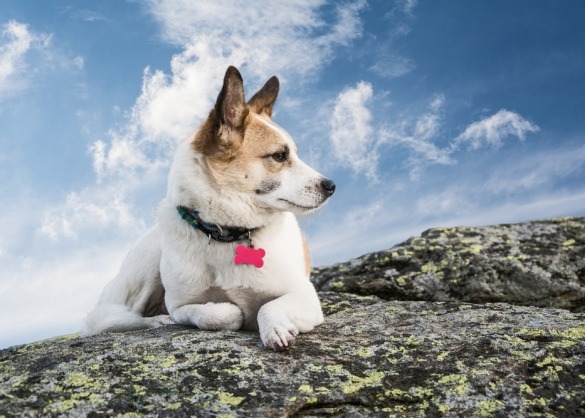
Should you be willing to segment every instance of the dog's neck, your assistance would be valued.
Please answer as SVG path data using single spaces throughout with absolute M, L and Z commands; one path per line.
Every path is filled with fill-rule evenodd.
M 206 222 L 201 218 L 199 212 L 183 206 L 177 206 L 177 211 L 181 218 L 190 224 L 194 228 L 205 234 L 209 240 L 213 239 L 216 241 L 229 243 L 232 242 L 247 240 L 251 242 L 251 234 L 258 228 L 250 229 L 242 227 L 224 225 L 224 226 Z

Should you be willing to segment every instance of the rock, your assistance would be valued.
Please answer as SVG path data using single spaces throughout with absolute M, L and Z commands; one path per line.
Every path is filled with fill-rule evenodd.
M 537 416 L 544 413 L 553 416 L 585 416 L 585 315 L 562 310 L 495 304 L 482 305 L 448 302 L 404 302 L 332 293 L 321 293 L 328 319 L 317 331 L 301 336 L 295 346 L 286 352 L 276 353 L 262 348 L 257 334 L 237 332 L 208 332 L 176 325 L 150 330 L 83 338 L 73 335 L 0 351 L 0 411 L 6 416 L 107 416 L 119 414 L 137 414 L 141 416 L 296 416 L 339 415 L 366 416 L 396 414 L 403 416 Z
M 175 325 L 147 330 L 82 338 L 76 335 L 61 337 L 0 351 L 0 416 L 126 416 L 244 416 L 466 416 L 507 417 L 546 416 L 585 417 L 585 315 L 577 304 L 583 298 L 583 219 L 568 219 L 488 228 L 433 229 L 394 249 L 317 271 L 315 278 L 319 287 L 343 292 L 320 291 L 326 322 L 313 332 L 300 336 L 292 349 L 277 353 L 263 348 L 256 333 L 234 332 L 211 332 Z M 553 303 L 573 310 L 514 305 L 507 303 L 466 303 L 455 299 L 483 301 L 506 299 L 525 304 L 515 286 L 524 286 L 527 296 L 546 293 L 532 288 L 524 281 L 536 277 L 535 286 L 547 278 Z M 554 279 L 560 277 L 558 287 L 574 283 L 576 295 L 561 297 Z M 435 282 L 443 301 L 421 284 Z M 389 300 L 414 296 L 430 301 Z M 381 297 L 348 293 L 374 293 L 379 289 Z M 509 270 L 501 270 L 507 259 L 511 262 Z M 469 277 L 458 271 L 465 268 Z M 533 298 L 543 306 L 543 299 Z
M 391 249 L 366 255 L 344 263 L 314 269 L 312 279 L 318 289 L 364 295 L 374 295 L 391 300 L 462 301 L 475 303 L 496 302 L 505 302 L 519 305 L 563 308 L 578 312 L 585 312 L 585 218 L 563 218 L 510 225 L 483 227 L 434 228 Z

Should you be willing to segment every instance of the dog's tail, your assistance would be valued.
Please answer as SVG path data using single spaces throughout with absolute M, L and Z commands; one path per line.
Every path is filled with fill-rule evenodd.
M 81 334 L 85 336 L 93 335 L 104 332 L 119 332 L 158 327 L 162 325 L 174 323 L 168 315 L 160 315 L 152 317 L 144 317 L 133 311 L 127 306 L 119 304 L 104 304 L 98 306 L 86 316 L 82 326 Z

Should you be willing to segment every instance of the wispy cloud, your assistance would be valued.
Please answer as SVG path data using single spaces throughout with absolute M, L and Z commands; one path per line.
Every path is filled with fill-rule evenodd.
M 539 128 L 522 117 L 518 114 L 504 109 L 502 109 L 495 114 L 469 125 L 454 141 L 453 146 L 457 147 L 465 143 L 469 144 L 470 148 L 475 149 L 479 149 L 483 144 L 496 148 L 501 146 L 505 138 L 510 137 L 516 137 L 521 140 L 524 140 L 527 133 L 533 132 L 537 132 Z
M 395 78 L 400 77 L 414 70 L 416 66 L 412 60 L 398 55 L 390 55 L 386 54 L 379 57 L 376 63 L 369 68 L 372 71 L 382 77 L 389 78 Z
M 486 189 L 496 193 L 515 193 L 548 187 L 558 181 L 585 172 L 585 145 L 573 148 L 562 147 L 562 149 L 548 150 L 530 155 L 520 161 L 516 160 L 513 164 L 503 165 L 493 172 L 486 183 Z
M 75 20 L 79 20 L 87 22 L 108 22 L 111 20 L 99 13 L 93 10 L 87 9 L 76 9 L 72 7 L 68 7 L 64 9 L 63 13 L 65 13 L 71 18 Z
M 412 14 L 414 9 L 418 3 L 418 0 L 398 0 L 398 4 L 403 8 L 404 12 L 408 14 Z
M 49 44 L 51 39 L 51 35 L 31 31 L 28 25 L 12 20 L 0 26 L 0 97 L 19 90 L 25 87 L 27 82 L 26 75 L 27 66 L 26 57 L 31 51 L 45 49 Z
M 405 148 L 409 153 L 407 165 L 412 180 L 420 179 L 423 169 L 429 165 L 454 165 L 457 161 L 456 155 L 466 143 L 470 150 L 477 150 L 484 145 L 494 148 L 500 148 L 506 138 L 516 138 L 523 141 L 528 133 L 533 133 L 539 130 L 538 126 L 528 121 L 517 113 L 503 109 L 478 121 L 469 124 L 462 133 L 454 138 L 446 138 L 442 130 L 445 121 L 443 116 L 446 100 L 444 94 L 434 94 L 428 102 L 427 108 L 418 114 L 401 115 L 394 122 L 376 121 L 371 110 L 375 96 L 371 83 L 361 81 L 355 87 L 347 88 L 337 96 L 330 122 L 330 139 L 340 166 L 350 167 L 355 174 L 364 174 L 370 178 L 377 178 L 378 169 L 377 165 L 384 146 Z
M 411 179 L 418 179 L 422 169 L 425 165 L 432 164 L 450 165 L 455 163 L 450 151 L 435 144 L 440 131 L 442 120 L 442 113 L 445 102 L 445 97 L 440 94 L 436 94 L 428 102 L 427 109 L 420 114 L 413 118 L 409 118 L 405 117 L 397 122 L 390 124 L 383 123 L 380 128 L 384 142 L 390 146 L 403 146 L 411 152 L 407 162 L 410 172 Z
M 392 36 L 398 38 L 405 36 L 412 31 L 410 24 L 414 16 L 414 10 L 418 4 L 418 0 L 396 0 L 393 6 L 388 13 L 384 14 L 386 19 L 392 22 L 391 31 Z
M 377 175 L 376 171 L 378 156 L 376 150 L 376 139 L 373 135 L 372 116 L 367 106 L 372 97 L 373 92 L 371 84 L 362 81 L 355 86 L 347 88 L 338 95 L 334 105 L 330 121 L 330 139 L 335 156 L 341 165 L 351 168 L 356 173 L 363 173 L 374 180 Z
M 415 205 L 415 210 L 417 214 L 423 217 L 456 216 L 466 215 L 476 208 L 467 188 L 461 189 L 460 183 L 458 186 L 450 185 L 444 190 L 435 193 L 431 193 L 418 199 Z

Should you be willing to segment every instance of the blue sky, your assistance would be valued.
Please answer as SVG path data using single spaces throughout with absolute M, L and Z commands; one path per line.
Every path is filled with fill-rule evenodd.
M 242 70 L 249 95 L 274 73 L 281 79 L 281 92 L 274 118 L 296 138 L 302 158 L 338 183 L 336 194 L 322 211 L 302 221 L 317 265 L 329 264 L 389 247 L 432 226 L 489 224 L 585 214 L 585 24 L 585 2 L 579 1 L 360 0 L 328 3 L 320 0 L 277 2 L 239 1 L 38 1 L 4 0 L 0 7 L 0 290 L 0 348 L 76 331 L 83 316 L 95 303 L 103 286 L 114 276 L 131 243 L 153 223 L 156 204 L 164 195 L 167 174 L 175 143 L 191 134 L 212 106 L 227 65 L 234 64 Z

